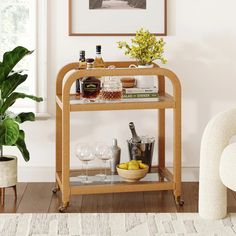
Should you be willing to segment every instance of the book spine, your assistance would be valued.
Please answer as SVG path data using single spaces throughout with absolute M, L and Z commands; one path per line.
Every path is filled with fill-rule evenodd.
M 130 98 L 154 98 L 158 97 L 158 93 L 135 93 L 131 94 L 123 94 L 123 98 L 125 99 Z
M 156 88 L 150 89 L 146 89 L 132 88 L 126 88 L 128 89 L 123 89 L 124 93 L 127 94 L 136 94 L 141 93 L 139 94 L 146 93 L 157 93 L 157 89 Z

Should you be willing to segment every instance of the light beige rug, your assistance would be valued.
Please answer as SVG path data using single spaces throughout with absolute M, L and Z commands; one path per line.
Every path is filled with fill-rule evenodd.
M 228 217 L 222 220 L 213 221 L 201 219 L 197 213 L 168 213 L 146 214 L 119 214 L 0 214 L 0 236 L 44 236 L 48 235 L 53 236 L 63 235 L 78 236 L 92 235 L 111 236 L 149 236 L 175 235 L 182 236 L 187 235 L 218 236 L 227 236 L 236 235 L 236 214 L 229 214 Z

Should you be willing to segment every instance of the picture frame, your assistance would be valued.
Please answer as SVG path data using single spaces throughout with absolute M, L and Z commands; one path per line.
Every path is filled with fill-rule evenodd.
M 142 27 L 148 29 L 152 33 L 159 36 L 167 36 L 167 0 L 141 0 L 146 1 L 145 4 L 146 8 L 144 9 L 133 8 L 127 9 L 121 9 L 123 8 L 115 9 L 109 8 L 105 9 L 101 8 L 95 9 L 91 9 L 91 2 L 96 0 L 69 0 L 69 36 L 133 36 L 138 29 Z M 123 1 L 128 7 L 127 2 L 132 0 L 120 0 L 119 2 Z M 115 0 L 102 0 L 106 1 L 106 5 L 110 4 L 109 1 L 117 1 Z

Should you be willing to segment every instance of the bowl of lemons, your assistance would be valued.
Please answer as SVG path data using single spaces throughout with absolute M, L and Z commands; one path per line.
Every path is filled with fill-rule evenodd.
M 131 160 L 131 161 L 124 163 L 122 163 L 116 166 L 118 174 L 121 177 L 126 181 L 129 182 L 136 182 L 145 177 L 148 172 L 149 168 L 150 167 L 146 164 L 142 163 L 142 161 L 140 160 Z

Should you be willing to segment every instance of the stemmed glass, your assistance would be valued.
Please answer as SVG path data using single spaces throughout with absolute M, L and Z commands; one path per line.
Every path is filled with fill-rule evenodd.
M 89 144 L 83 143 L 78 143 L 76 147 L 76 155 L 86 166 L 86 173 L 85 178 L 82 178 L 81 182 L 86 183 L 93 183 L 91 182 L 93 181 L 89 180 L 88 173 L 88 163 L 93 160 L 95 158 L 93 149 Z
M 98 176 L 103 177 L 103 181 L 106 182 L 110 181 L 107 176 L 106 168 L 107 162 L 108 161 L 110 160 L 112 156 L 112 152 L 110 147 L 104 143 L 97 143 L 97 144 L 95 148 L 95 156 L 99 159 L 104 163 L 104 174 L 100 174 L 96 176 Z M 109 168 L 109 165 L 108 166 Z

